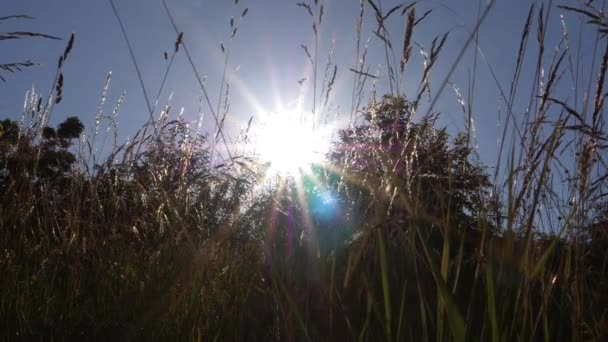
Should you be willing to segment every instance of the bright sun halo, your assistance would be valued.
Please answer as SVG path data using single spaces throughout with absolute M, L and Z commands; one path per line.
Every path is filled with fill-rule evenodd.
M 313 129 L 312 121 L 304 119 L 301 113 L 287 111 L 264 116 L 264 121 L 258 131 L 255 146 L 256 152 L 262 161 L 269 163 L 269 174 L 292 175 L 309 172 L 311 165 L 321 163 L 324 158 L 329 146 L 329 138 L 325 133 L 329 131 L 327 127 Z

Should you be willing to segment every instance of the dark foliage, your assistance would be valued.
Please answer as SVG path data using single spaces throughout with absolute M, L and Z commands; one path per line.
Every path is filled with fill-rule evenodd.
M 73 143 L 73 140 L 79 137 L 84 128 L 79 119 L 75 117 L 70 117 L 60 124 L 57 129 L 50 127 L 42 128 L 40 136 L 36 136 L 35 132 L 20 132 L 17 122 L 6 119 L 0 123 L 0 178 L 0 189 L 6 191 L 17 182 L 21 181 L 23 177 L 30 177 L 32 182 L 47 182 L 55 184 L 65 181 L 76 160 L 75 155 L 69 150 Z
M 244 158 L 211 167 L 206 137 L 191 132 L 181 120 L 151 123 L 156 129 L 140 131 L 131 143 L 121 146 L 90 174 L 72 146 L 84 128 L 78 119 L 72 117 L 55 127 L 21 131 L 15 121 L 0 122 L 0 234 L 0 272 L 6 276 L 0 279 L 0 331 L 18 332 L 24 340 L 53 336 L 62 339 L 142 339 L 146 340 L 191 339 L 216 336 L 228 340 L 378 340 L 435 339 L 462 331 L 469 339 L 488 338 L 488 321 L 499 318 L 506 337 L 515 339 L 521 331 L 534 338 L 567 339 L 577 333 L 568 323 L 575 304 L 571 297 L 572 279 L 555 280 L 561 270 L 581 262 L 586 274 L 571 273 L 571 277 L 584 277 L 605 286 L 606 209 L 598 206 L 594 220 L 585 224 L 586 233 L 578 246 L 584 258 L 571 258 L 572 244 L 550 235 L 535 235 L 527 264 L 521 263 L 525 242 L 518 232 L 504 232 L 498 221 L 502 209 L 490 195 L 491 186 L 464 134 L 451 139 L 446 130 L 435 128 L 433 118 L 415 122 L 415 108 L 403 98 L 386 97 L 366 107 L 363 123 L 342 131 L 328 156 L 328 163 L 297 179 L 281 178 L 264 188 L 253 191 L 258 176 Z M 607 302 L 601 292 L 590 292 L 579 301 L 587 305 L 583 319 L 590 322 L 601 316 Z M 524 319 L 511 313 L 519 311 L 524 302 L 528 312 L 545 312 L 546 328 L 535 329 L 536 314 Z M 544 261 L 541 274 L 534 274 L 535 264 Z

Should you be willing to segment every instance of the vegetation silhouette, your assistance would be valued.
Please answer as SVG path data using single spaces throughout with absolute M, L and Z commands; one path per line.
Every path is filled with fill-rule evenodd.
M 414 30 L 433 10 L 416 14 L 417 4 L 398 5 L 385 12 L 377 1 L 360 2 L 356 39 L 351 127 L 340 129 L 324 163 L 311 166 L 310 172 L 284 177 L 269 177 L 260 161 L 250 155 L 231 154 L 222 161 L 222 148 L 230 149 L 222 129 L 230 108 L 228 72 L 222 76 L 217 107 L 213 106 L 187 48 L 187 40 L 164 1 L 163 6 L 178 37 L 163 77 L 166 81 L 177 52 L 184 51 L 217 125 L 213 137 L 199 133 L 181 115 L 171 120 L 168 105 L 155 120 L 153 105 L 146 100 L 150 120 L 126 143 L 117 143 L 117 118 L 98 111 L 89 136 L 78 118 L 70 117 L 55 127 L 48 126 L 49 117 L 63 96 L 63 67 L 74 46 L 74 33 L 61 56 L 47 102 L 36 92 L 28 95 L 21 121 L 0 120 L 0 338 L 4 340 L 344 340 L 457 340 L 607 340 L 608 336 L 608 214 L 606 185 L 604 83 L 608 65 L 608 48 L 588 81 L 596 85 L 595 96 L 579 108 L 556 96 L 555 86 L 575 63 L 584 63 L 581 51 L 570 51 L 572 44 L 560 44 L 549 68 L 543 67 L 548 11 L 533 4 L 525 21 L 509 94 L 499 87 L 507 112 L 493 178 L 476 155 L 471 109 L 454 86 L 465 117 L 465 131 L 450 135 L 432 108 L 440 94 L 431 95 L 430 80 L 449 35 L 437 35 L 428 51 L 416 43 Z M 314 46 L 301 45 L 312 67 L 312 115 L 318 119 L 328 108 L 338 68 L 329 60 L 324 78 L 317 74 L 319 35 L 323 27 L 324 0 L 298 3 L 312 23 Z M 370 71 L 367 45 L 362 39 L 363 17 L 369 10 L 375 18 L 373 36 L 378 38 L 385 56 L 389 94 L 376 97 L 378 75 Z M 608 19 L 591 1 L 580 7 L 561 6 L 556 8 L 587 18 L 598 34 L 597 42 L 605 42 Z M 419 47 L 423 64 L 422 79 L 412 99 L 403 95 L 404 70 Z M 534 74 L 528 108 L 517 125 L 513 111 L 522 71 Z M 106 119 L 116 138 L 107 155 L 96 145 L 100 123 Z M 387 23 L 400 15 L 406 24 L 402 45 L 391 41 Z M 535 27 L 539 56 L 531 71 L 526 69 L 528 38 Z M 230 18 L 230 44 L 248 10 L 235 1 L 237 17 Z M 462 53 L 474 39 L 494 0 L 481 13 Z M 17 32 L 0 34 L 0 39 L 19 39 L 43 34 Z M 30 65 L 0 65 L 0 72 L 11 72 Z M 228 71 L 228 41 L 219 45 Z M 371 82 L 371 96 L 364 96 L 365 82 Z M 445 89 L 457 60 L 439 90 Z M 107 77 L 103 95 L 105 101 L 111 76 Z M 402 52 L 397 65 L 393 46 Z M 240 138 L 248 136 L 251 119 Z M 131 43 L 119 19 L 125 40 Z M 506 137 L 512 128 L 514 140 Z

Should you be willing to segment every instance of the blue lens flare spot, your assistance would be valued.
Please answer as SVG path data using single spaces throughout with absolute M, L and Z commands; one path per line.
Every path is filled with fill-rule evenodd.
M 328 191 L 324 191 L 311 196 L 311 202 L 312 202 L 310 207 L 312 216 L 318 220 L 325 221 L 333 219 L 337 217 L 339 210 L 339 204 L 337 199 L 332 193 Z

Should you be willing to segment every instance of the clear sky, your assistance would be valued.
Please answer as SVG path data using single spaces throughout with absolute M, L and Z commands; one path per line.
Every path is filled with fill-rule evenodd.
M 17 31 L 35 31 L 63 37 L 64 41 L 46 40 L 37 38 L 18 41 L 1 41 L 0 63 L 29 59 L 42 65 L 21 73 L 6 75 L 8 83 L 0 83 L 0 118 L 20 116 L 25 92 L 34 86 L 47 95 L 61 53 L 71 32 L 76 32 L 75 46 L 64 70 L 65 83 L 63 100 L 54 110 L 50 123 L 56 123 L 68 116 L 77 115 L 90 127 L 94 117 L 107 73 L 113 72 L 105 112 L 111 111 L 122 93 L 126 91 L 126 100 L 119 114 L 120 135 L 123 139 L 131 135 L 149 118 L 135 70 L 109 2 L 104 0 L 3 0 L 0 16 L 23 14 L 33 16 L 36 20 L 11 20 L 0 23 L 0 32 Z M 306 57 L 300 45 L 312 43 L 311 20 L 294 0 L 240 0 L 237 6 L 233 0 L 167 0 L 198 70 L 207 77 L 208 90 L 213 103 L 217 103 L 220 77 L 224 63 L 219 42 L 230 48 L 229 79 L 231 86 L 231 108 L 227 122 L 232 134 L 260 110 L 279 111 L 298 97 L 298 80 L 304 77 L 311 79 Z M 176 36 L 159 0 L 114 0 L 136 53 L 148 94 L 154 98 L 162 79 L 166 64 L 162 53 L 172 51 Z M 332 107 L 339 118 L 348 117 L 353 74 L 347 69 L 354 64 L 355 21 L 359 10 L 359 0 L 326 0 L 323 24 L 320 30 L 319 52 L 321 69 L 325 64 L 330 45 L 335 41 L 334 58 L 338 71 Z M 436 90 L 477 21 L 479 6 L 484 7 L 487 1 L 471 0 L 418 1 L 417 14 L 433 8 L 431 15 L 417 27 L 414 39 L 428 49 L 433 38 L 447 31 L 451 32 L 432 79 L 432 91 Z M 522 0 L 497 0 L 480 31 L 479 46 L 504 89 L 508 90 L 523 26 L 530 4 L 542 1 Z M 481 155 L 492 165 L 497 151 L 499 91 L 484 60 L 479 58 L 473 111 Z M 198 116 L 198 103 L 201 93 L 183 51 L 178 54 L 159 102 L 161 106 L 168 103 L 170 94 L 174 116 L 183 106 L 186 119 L 195 120 Z M 452 88 L 447 88 L 435 109 L 442 112 L 445 126 L 462 127 L 464 119 Z M 565 14 L 568 29 L 573 37 L 583 37 L 583 58 L 590 58 L 594 36 L 590 28 L 581 26 L 576 15 Z M 565 12 L 552 6 L 547 47 L 546 69 L 550 66 L 553 48 L 561 37 L 560 15 Z M 473 56 L 471 48 L 459 65 L 451 81 L 467 96 L 468 77 L 473 67 Z M 370 41 L 370 65 L 382 75 L 385 71 L 380 39 L 372 37 Z M 423 61 L 417 57 L 406 73 L 405 90 L 415 90 L 420 79 Z M 406 19 L 396 13 L 387 25 L 399 51 Z M 368 38 L 375 25 L 371 8 L 366 4 L 364 38 Z M 230 17 L 237 18 L 238 32 L 232 41 L 228 42 Z M 514 107 L 515 112 L 523 113 L 528 102 L 523 101 Z M 384 11 L 401 2 L 382 0 Z M 214 124 L 206 109 L 205 126 L 210 129 Z M 577 1 L 563 0 L 551 3 L 576 5 Z M 238 20 L 244 8 L 250 8 L 247 17 Z M 532 77 L 524 72 L 522 84 Z M 386 83 L 380 82 L 379 89 L 386 89 Z M 531 40 L 537 37 L 534 29 Z

